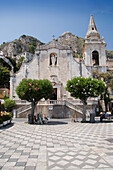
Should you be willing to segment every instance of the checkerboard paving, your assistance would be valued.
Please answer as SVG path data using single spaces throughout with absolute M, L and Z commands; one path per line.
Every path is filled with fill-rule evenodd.
M 13 119 L 14 124 L 1 128 L 0 129 L 0 169 L 3 170 L 46 170 L 70 170 L 87 169 L 91 170 L 98 169 L 109 170 L 113 169 L 113 123 L 96 123 L 92 124 L 88 123 L 74 123 L 67 119 L 51 120 L 50 124 L 44 125 L 31 125 L 27 124 L 25 119 Z

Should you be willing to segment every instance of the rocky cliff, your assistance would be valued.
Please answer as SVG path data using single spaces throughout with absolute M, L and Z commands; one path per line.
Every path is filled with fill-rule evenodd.
M 22 35 L 20 38 L 15 40 L 11 42 L 5 43 L 5 42 L 1 45 L 0 46 L 0 50 L 4 52 L 5 55 L 10 56 L 10 57 L 15 56 L 23 52 L 27 51 L 33 53 L 34 53 L 37 45 L 39 45 L 43 44 L 43 43 L 35 38 L 30 36 Z
M 3 51 L 7 56 L 12 57 L 17 55 L 21 53 L 26 51 L 31 53 L 34 54 L 35 52 L 36 47 L 43 44 L 45 44 L 35 38 L 30 36 L 22 35 L 20 38 L 15 40 L 11 42 L 5 43 L 5 42 L 1 45 L 0 46 L 0 51 Z M 76 36 L 69 32 L 67 32 L 63 33 L 61 36 L 60 35 L 57 39 L 58 42 L 65 45 L 71 46 L 73 51 L 73 56 L 75 57 L 82 56 L 82 52 L 84 44 L 85 39 L 80 37 Z M 113 58 L 113 51 L 107 51 L 106 49 L 107 58 Z
M 60 36 L 59 36 L 57 40 L 58 40 L 59 43 L 67 45 L 72 47 L 73 53 L 73 55 L 77 56 L 78 55 L 82 55 L 82 50 L 84 45 L 84 41 L 85 41 L 83 38 L 76 36 L 69 32 L 66 32 L 64 33 Z

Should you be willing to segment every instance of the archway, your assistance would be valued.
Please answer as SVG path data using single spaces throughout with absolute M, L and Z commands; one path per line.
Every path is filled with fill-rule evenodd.
M 6 58 L 4 56 L 0 55 L 1 60 L 2 59 L 11 66 L 12 71 L 12 73 L 14 68 L 10 61 Z
M 0 55 L 1 60 L 2 59 L 11 66 L 10 79 L 10 99 L 13 99 L 14 87 L 14 68 L 10 61 L 2 55 Z
M 92 52 L 92 61 L 93 67 L 95 65 L 99 65 L 99 55 L 98 50 L 97 52 L 96 50 Z

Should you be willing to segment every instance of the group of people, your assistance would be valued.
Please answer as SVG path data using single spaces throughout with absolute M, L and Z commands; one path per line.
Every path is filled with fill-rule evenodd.
M 34 116 L 34 123 L 40 124 L 44 124 L 48 123 L 49 117 L 46 116 L 41 113 L 38 113 L 38 114 Z

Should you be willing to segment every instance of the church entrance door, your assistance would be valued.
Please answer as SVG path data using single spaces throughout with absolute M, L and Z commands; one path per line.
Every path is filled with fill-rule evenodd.
M 57 88 L 53 88 L 54 90 L 53 95 L 50 100 L 57 100 Z

